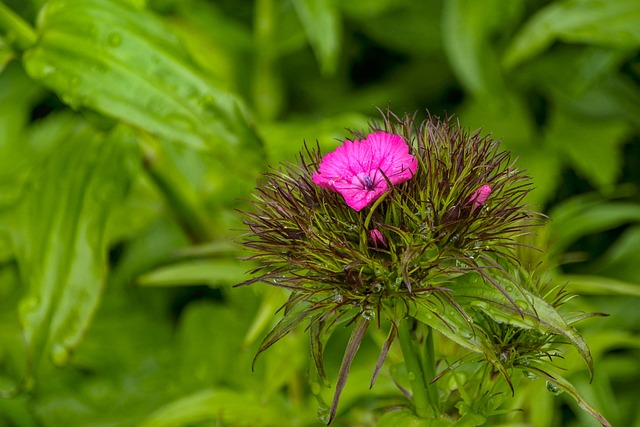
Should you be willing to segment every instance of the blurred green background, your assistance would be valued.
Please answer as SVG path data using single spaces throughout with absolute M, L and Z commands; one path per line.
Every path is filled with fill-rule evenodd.
M 0 395 L 0 426 L 320 426 L 317 411 L 331 393 L 308 377 L 309 351 L 304 331 L 288 336 L 263 355 L 251 373 L 251 360 L 285 295 L 265 287 L 234 288 L 249 267 L 233 239 L 242 231 L 237 209 L 245 209 L 260 173 L 282 161 L 294 161 L 304 141 L 329 149 L 379 115 L 377 108 L 418 115 L 455 116 L 464 128 L 490 133 L 518 158 L 518 166 L 527 169 L 537 186 L 528 201 L 551 218 L 532 243 L 545 250 L 538 261 L 548 278 L 581 295 L 569 304 L 572 311 L 609 313 L 609 317 L 584 321 L 580 328 L 594 355 L 596 373 L 593 385 L 576 355 L 566 354 L 567 377 L 616 426 L 640 426 L 640 309 L 640 3 L 636 0 L 254 0 L 5 0 L 0 3 Z M 356 359 L 334 426 L 373 426 L 386 402 L 398 392 L 385 369 L 372 391 L 367 386 L 383 337 L 371 332 Z M 570 398 L 549 394 L 540 379 L 519 386 L 510 408 L 522 408 L 490 420 L 487 426 L 597 426 Z M 335 379 L 347 335 L 336 335 L 327 348 L 329 376 Z M 392 350 L 388 365 L 401 363 L 400 355 Z

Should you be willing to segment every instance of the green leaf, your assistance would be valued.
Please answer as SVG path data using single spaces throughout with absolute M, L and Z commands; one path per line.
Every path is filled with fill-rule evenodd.
M 417 416 L 409 409 L 402 409 L 388 412 L 380 419 L 376 425 L 378 427 L 434 427 L 432 421 L 421 418 Z
M 458 344 L 469 350 L 480 353 L 484 353 L 487 348 L 482 341 L 482 336 L 475 334 L 472 325 L 472 321 L 465 312 L 461 312 L 461 308 L 457 306 L 447 297 L 442 296 L 433 301 L 421 298 L 414 300 L 416 310 L 410 313 L 411 316 L 431 327 Z
M 621 146 L 626 140 L 631 130 L 629 124 L 617 119 L 607 120 L 590 117 L 579 116 L 557 109 L 551 114 L 550 123 L 545 132 L 545 144 L 566 155 L 576 171 L 601 190 L 605 190 L 612 186 L 616 181 L 620 172 L 622 159 Z
M 320 64 L 321 71 L 323 75 L 331 75 L 336 73 L 340 51 L 341 33 L 341 26 L 340 17 L 336 8 L 331 0 L 293 0 L 293 4 L 303 25 L 309 41 Z
M 223 424 L 238 425 L 281 426 L 290 424 L 290 422 L 283 406 L 266 405 L 257 397 L 247 393 L 242 393 L 227 389 L 205 389 L 172 402 L 159 409 L 148 417 L 140 426 L 145 427 L 180 427 L 206 421 L 220 420 Z
M 560 335 L 568 339 L 574 346 L 586 363 L 592 376 L 593 374 L 593 361 L 588 346 L 576 329 L 567 324 L 560 313 L 552 306 L 541 298 L 522 288 L 515 289 L 514 284 L 499 278 L 493 278 L 499 282 L 505 282 L 503 288 L 515 300 L 515 305 L 499 290 L 494 286 L 482 282 L 481 278 L 475 274 L 468 274 L 458 278 L 455 286 L 451 286 L 453 297 L 466 309 L 479 309 L 497 322 L 504 323 L 527 329 L 534 329 L 541 332 Z
M 606 252 L 593 266 L 591 272 L 595 273 L 601 276 L 606 276 L 617 279 L 621 281 L 633 282 L 635 285 L 634 289 L 640 289 L 640 266 L 637 260 L 637 256 L 640 251 L 640 225 L 634 225 L 626 230 L 614 243 L 610 245 Z M 614 285 L 614 293 L 616 287 Z
M 481 2 L 470 0 L 449 0 L 444 3 L 442 23 L 445 36 L 443 38 L 445 48 L 454 71 L 467 90 L 474 95 L 505 93 L 506 89 L 501 73 L 497 58 L 489 42 L 497 29 L 502 29 L 509 15 L 517 15 L 520 8 L 517 2 L 513 2 L 506 0 L 493 0 Z
M 12 236 L 22 277 L 27 290 L 20 306 L 20 315 L 27 347 L 32 358 L 38 361 L 46 351 L 57 365 L 66 363 L 70 353 L 80 342 L 100 301 L 107 271 L 108 229 L 112 212 L 123 200 L 139 161 L 139 154 L 132 132 L 119 127 L 106 137 L 85 124 L 68 136 L 67 140 L 35 172 L 20 204 L 13 213 L 14 227 Z
M 152 134 L 224 154 L 230 159 L 232 150 L 246 149 L 244 164 L 255 163 L 259 150 L 259 143 L 249 125 L 244 107 L 237 97 L 208 79 L 191 62 L 173 34 L 158 20 L 150 14 L 116 0 L 53 0 L 48 3 L 38 22 L 39 41 L 24 54 L 24 64 L 30 76 L 55 91 L 72 108 L 86 107 L 135 126 Z
M 566 0 L 559 2 L 553 2 L 536 13 L 522 28 L 505 51 L 503 61 L 504 67 L 511 68 L 540 53 L 549 47 L 556 39 L 572 43 L 585 43 L 621 47 L 637 47 L 640 43 L 640 3 L 635 0 L 604 1 L 600 0 Z
M 633 283 L 602 276 L 590 275 L 562 275 L 552 280 L 558 284 L 566 284 L 569 290 L 580 294 L 601 295 L 622 295 L 640 297 L 640 283 Z
M 553 208 L 549 216 L 554 219 L 549 225 L 550 235 L 548 256 L 553 257 L 562 253 L 573 243 L 581 237 L 611 229 L 630 222 L 640 222 L 640 205 L 626 202 L 609 202 L 592 194 L 588 194 L 574 197 Z
M 586 411 L 597 420 L 605 427 L 613 427 L 598 411 L 589 404 L 572 384 L 562 377 L 556 374 L 551 374 L 541 368 L 534 366 L 528 366 L 527 370 L 539 376 L 544 378 L 562 391 L 566 392 L 574 398 L 580 407 Z
M 211 260 L 189 260 L 162 267 L 140 276 L 137 283 L 143 286 L 186 286 L 202 284 L 207 284 L 210 286 L 229 286 L 239 283 L 242 279 L 246 271 L 246 266 L 237 260 L 229 259 L 213 259 Z

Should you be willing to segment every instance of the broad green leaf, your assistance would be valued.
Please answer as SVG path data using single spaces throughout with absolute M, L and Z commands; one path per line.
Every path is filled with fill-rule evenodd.
M 388 51 L 402 53 L 418 60 L 424 60 L 424 64 L 418 67 L 420 78 L 428 80 L 434 77 L 433 70 L 437 67 L 436 62 L 443 61 L 441 24 L 442 2 L 437 0 L 424 0 L 420 1 L 406 0 L 381 0 L 356 1 L 336 2 L 348 17 L 347 23 L 357 22 L 357 28 L 378 45 L 386 47 Z M 350 24 L 346 29 L 352 31 L 354 25 Z M 438 61 L 433 60 L 434 55 Z
M 341 31 L 341 24 L 340 17 L 333 0 L 292 0 L 301 21 L 304 27 L 309 41 L 320 64 L 322 74 L 327 75 L 331 75 L 336 72 L 340 53 Z
M 552 114 L 544 138 L 546 146 L 554 149 L 567 156 L 569 161 L 577 172 L 601 190 L 605 190 L 613 185 L 616 181 L 620 172 L 622 158 L 621 147 L 626 141 L 631 129 L 628 123 L 615 119 L 609 120 L 578 116 L 557 108 Z
M 522 28 L 505 51 L 503 59 L 503 63 L 507 68 L 511 68 L 544 51 L 557 39 L 572 43 L 585 43 L 621 47 L 637 47 L 640 43 L 640 3 L 635 0 L 604 1 L 600 0 L 566 0 L 551 3 L 536 13 Z
M 490 345 L 482 334 L 477 334 L 472 325 L 472 319 L 457 306 L 448 298 L 441 297 L 436 300 L 415 299 L 415 306 L 416 310 L 410 314 L 418 320 L 424 323 L 461 346 L 476 353 L 483 353 L 491 362 L 496 361 Z
M 599 198 L 595 198 L 591 195 L 581 195 L 573 198 L 554 208 L 549 215 L 554 219 L 550 224 L 549 256 L 553 257 L 562 253 L 573 243 L 581 237 L 611 229 L 630 222 L 640 222 L 640 205 L 626 202 L 608 202 Z
M 175 364 L 176 371 L 180 373 L 180 379 L 188 388 L 203 387 L 213 384 L 231 384 L 236 387 L 255 387 L 261 378 L 257 374 L 249 376 L 244 375 L 249 369 L 253 353 L 249 350 L 241 348 L 242 335 L 246 326 L 247 321 L 239 311 L 227 305 L 205 301 L 193 301 L 186 306 L 180 317 L 176 340 L 174 346 L 179 356 L 179 363 Z
M 249 125 L 244 107 L 238 98 L 207 78 L 189 59 L 177 40 L 162 23 L 151 15 L 117 0 L 51 0 L 41 13 L 38 22 L 39 41 L 24 54 L 24 64 L 30 76 L 53 90 L 72 108 L 87 107 L 108 116 L 128 123 L 153 134 L 225 155 L 228 159 L 235 150 L 246 150 L 243 159 L 246 165 L 255 164 L 259 155 L 259 143 Z
M 472 0 L 449 0 L 444 3 L 442 23 L 444 45 L 454 71 L 467 91 L 476 96 L 507 92 L 501 73 L 497 58 L 490 44 L 495 31 L 503 28 L 510 15 L 518 15 L 521 7 L 518 2 L 513 2 L 506 0 L 494 0 L 479 2 Z
M 18 197 L 22 183 L 33 160 L 33 151 L 30 143 L 25 144 L 24 135 L 29 117 L 30 109 L 35 100 L 42 92 L 33 81 L 28 78 L 18 63 L 13 63 L 0 73 L 0 208 L 10 204 Z
M 558 284 L 566 284 L 568 289 L 579 294 L 604 295 L 623 295 L 640 297 L 640 283 L 627 282 L 602 276 L 590 275 L 561 275 L 552 280 Z
M 27 347 L 32 357 L 37 361 L 46 351 L 57 365 L 66 363 L 70 353 L 80 342 L 100 301 L 105 281 L 107 257 L 107 232 L 112 212 L 124 198 L 139 160 L 139 154 L 132 133 L 124 128 L 117 128 L 107 136 L 85 125 L 76 129 L 34 173 L 19 205 L 13 214 L 14 228 L 12 232 L 18 262 L 27 292 L 20 305 L 20 315 Z
M 640 251 L 640 225 L 635 225 L 630 227 L 613 243 L 609 247 L 607 251 L 593 266 L 591 271 L 601 276 L 605 276 L 635 284 L 633 289 L 640 290 L 640 263 L 637 262 Z M 609 287 L 603 283 L 603 288 Z M 614 292 L 617 287 L 614 285 Z
M 237 260 L 229 259 L 212 259 L 210 260 L 193 260 L 183 261 L 156 269 L 139 277 L 137 284 L 144 286 L 186 286 L 202 284 L 207 284 L 211 286 L 229 286 L 241 282 L 246 270 L 246 266 Z
M 504 283 L 504 289 L 515 300 L 515 305 L 499 290 L 494 286 L 484 283 L 478 275 L 467 274 L 458 278 L 455 285 L 451 287 L 452 291 L 452 297 L 465 308 L 475 308 L 480 310 L 497 322 L 504 323 L 527 329 L 534 329 L 543 333 L 553 333 L 567 338 L 588 365 L 589 370 L 593 375 L 593 361 L 588 346 L 576 329 L 566 323 L 561 314 L 552 306 L 541 298 L 524 289 L 517 288 L 510 282 Z M 498 277 L 494 279 L 501 281 Z
M 205 389 L 177 400 L 164 406 L 152 414 L 142 423 L 140 427 L 180 427 L 206 421 L 213 421 L 217 420 L 227 425 L 283 426 L 291 423 L 282 405 L 276 406 L 272 404 L 266 405 L 257 397 L 251 394 L 221 388 L 219 389 Z
M 338 140 L 343 140 L 351 135 L 346 129 L 360 130 L 368 128 L 368 119 L 363 115 L 355 113 L 345 113 L 336 116 L 318 119 L 300 119 L 268 123 L 261 126 L 259 132 L 265 143 L 265 148 L 269 161 L 273 162 L 282 161 L 292 161 L 300 152 L 304 142 L 313 147 L 317 141 L 324 152 L 333 150 Z
M 388 411 L 378 422 L 375 426 L 379 427 L 434 427 L 432 421 L 421 418 L 416 415 L 409 409 L 404 409 L 400 410 Z

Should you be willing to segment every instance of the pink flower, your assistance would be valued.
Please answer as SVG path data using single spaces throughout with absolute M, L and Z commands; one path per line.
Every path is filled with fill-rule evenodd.
M 492 191 L 490 184 L 485 184 L 476 190 L 469 199 L 469 203 L 473 202 L 473 209 L 475 210 L 483 206 L 486 201 L 490 195 Z
M 374 248 L 378 249 L 381 248 L 386 248 L 386 241 L 383 234 L 377 229 L 373 229 L 369 231 L 369 237 L 372 244 Z
M 379 131 L 368 135 L 365 140 L 346 141 L 334 151 L 326 155 L 322 160 L 319 166 L 318 172 L 314 173 L 312 179 L 317 185 L 340 193 L 344 198 L 348 206 L 358 211 L 369 205 L 387 191 L 389 187 L 385 176 L 391 184 L 399 184 L 411 178 L 417 169 L 417 161 L 414 156 L 409 153 L 409 148 L 401 136 Z

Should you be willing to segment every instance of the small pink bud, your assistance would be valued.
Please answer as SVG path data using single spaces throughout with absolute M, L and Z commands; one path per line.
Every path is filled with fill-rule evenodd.
M 386 242 L 384 237 L 382 233 L 377 229 L 373 229 L 369 231 L 369 236 L 372 244 L 374 248 L 378 249 L 379 248 L 386 248 Z
M 473 202 L 473 209 L 475 210 L 483 206 L 490 195 L 492 191 L 490 184 L 485 184 L 476 190 L 472 195 L 469 200 L 470 203 Z

